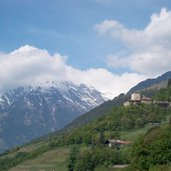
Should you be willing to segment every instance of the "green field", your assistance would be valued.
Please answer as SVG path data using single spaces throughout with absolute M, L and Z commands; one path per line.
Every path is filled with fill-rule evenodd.
M 67 171 L 67 161 L 69 154 L 69 148 L 65 147 L 67 148 L 60 148 L 54 149 L 44 153 L 41 155 L 32 160 L 28 160 L 19 165 L 14 168 L 10 169 L 10 171 Z
M 24 162 L 9 170 L 12 171 L 67 171 L 67 164 L 70 150 L 71 146 L 65 146 L 67 147 L 62 147 L 54 149 L 53 149 L 42 154 L 31 160 L 31 159 Z M 138 136 L 145 133 L 145 132 L 151 127 L 147 126 L 144 128 L 138 129 L 134 131 L 121 131 L 120 134 L 122 139 L 131 140 L 129 141 L 134 141 L 136 138 Z M 32 144 L 25 146 L 23 146 L 20 150 L 19 148 L 19 152 L 29 152 L 41 146 L 42 145 L 47 144 L 44 142 L 40 142 L 38 143 Z M 94 171 L 123 171 L 126 169 L 120 169 L 112 168 L 101 166 L 100 166 Z M 12 156 L 16 155 L 16 150 L 8 155 L 8 157 L 12 157 Z M 81 147 L 81 151 L 83 151 L 89 147 L 83 146 Z
M 68 159 L 71 146 L 65 146 L 67 147 L 62 147 L 51 150 L 46 152 L 31 160 L 28 160 L 22 163 L 11 169 L 9 170 L 12 171 L 65 171 L 69 170 L 67 168 Z M 39 146 L 39 144 L 35 144 L 35 146 L 32 145 L 26 146 L 20 149 L 20 151 L 32 151 L 34 148 Z M 90 147 L 82 146 L 80 147 L 81 151 L 87 150 Z M 15 155 L 15 152 L 11 154 L 8 156 Z
M 64 146 L 66 147 L 61 147 L 50 150 L 40 155 L 33 159 L 27 160 L 24 162 L 20 164 L 15 167 L 10 169 L 10 171 L 68 171 L 67 166 L 69 154 L 71 146 Z M 140 135 L 146 133 L 147 130 L 152 127 L 152 125 L 148 125 L 143 128 L 130 131 L 120 131 L 121 140 L 122 139 L 128 140 L 134 142 L 135 139 Z M 35 149 L 41 146 L 46 144 L 46 142 L 39 142 L 37 143 L 29 144 L 19 149 L 19 151 L 15 151 L 15 150 L 11 153 L 10 153 L 6 156 L 1 156 L 0 158 L 9 157 L 15 156 L 17 152 L 30 152 Z M 95 171 L 123 171 L 126 169 L 121 169 L 111 168 L 102 166 L 98 166 Z M 169 169 L 167 166 L 167 169 L 159 167 L 158 171 L 162 171 L 161 170 L 165 171 L 169 171 L 171 170 L 170 166 Z M 83 151 L 89 148 L 88 146 L 82 145 L 84 146 L 80 146 L 81 151 Z M 158 168 L 153 168 L 149 171 L 153 171 Z
M 121 139 L 126 140 L 128 140 L 134 142 L 137 138 L 139 136 L 146 133 L 149 129 L 153 127 L 155 125 L 147 125 L 143 128 L 140 128 L 135 130 L 129 131 L 121 131 L 120 133 Z
M 171 166 L 155 166 L 151 168 L 150 167 L 149 171 L 171 171 Z
M 67 165 L 70 148 L 69 146 L 67 147 L 57 148 L 44 153 L 41 155 L 32 160 L 28 160 L 22 163 L 11 169 L 9 170 L 12 171 L 67 171 Z M 102 166 L 100 166 L 94 171 L 124 171 L 124 169 L 120 169 L 110 168 Z M 31 148 L 31 146 L 27 146 L 29 147 L 25 147 L 22 149 L 19 150 L 24 151 Z M 87 149 L 87 147 L 81 147 L 81 150 L 83 150 Z
M 98 167 L 94 170 L 97 171 L 124 171 L 126 169 L 120 169 L 112 168 L 101 166 Z

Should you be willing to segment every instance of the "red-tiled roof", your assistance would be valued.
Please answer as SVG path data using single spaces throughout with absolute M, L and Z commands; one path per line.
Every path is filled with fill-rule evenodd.
M 107 140 L 111 143 L 115 143 L 122 144 L 130 144 L 133 143 L 129 141 L 117 140 Z

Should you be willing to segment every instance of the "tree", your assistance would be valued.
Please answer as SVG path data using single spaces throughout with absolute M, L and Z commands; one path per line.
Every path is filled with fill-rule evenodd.
M 142 118 L 137 118 L 135 122 L 137 128 L 142 128 L 144 124 L 144 122 Z
M 135 144 L 134 145 L 131 152 L 131 166 L 130 166 L 132 170 L 137 170 L 141 171 L 148 170 L 151 164 L 152 165 L 165 165 L 170 163 L 171 161 L 171 137 L 170 133 L 171 129 L 171 126 L 168 126 L 163 128 L 157 127 L 156 127 L 148 131 L 147 134 L 139 138 Z
M 79 147 L 76 145 L 72 147 L 70 151 L 70 155 L 68 165 L 68 170 L 70 171 L 74 171 L 75 164 L 78 158 L 79 154 Z
M 169 119 L 169 123 L 171 126 L 171 116 Z
M 105 142 L 104 136 L 104 132 L 102 131 L 100 131 L 99 136 L 99 142 L 102 144 L 106 143 Z
M 134 126 L 133 122 L 130 118 L 126 117 L 122 117 L 121 120 L 122 127 L 126 129 L 132 129 Z
M 171 89 L 171 79 L 168 80 L 167 88 L 170 89 Z
M 95 165 L 92 159 L 92 155 L 89 151 L 85 151 L 82 156 L 80 160 L 77 160 L 77 163 L 75 165 L 74 171 L 94 171 L 95 167 Z

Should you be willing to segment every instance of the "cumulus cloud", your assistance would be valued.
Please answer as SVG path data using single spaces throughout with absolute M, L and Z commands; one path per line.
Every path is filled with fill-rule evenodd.
M 114 54 L 107 55 L 107 64 L 110 68 L 111 67 L 117 68 L 122 67 L 122 68 L 127 67 L 129 61 L 125 60 L 125 56 L 127 56 L 127 53 L 121 51 L 121 52 Z
M 58 77 L 59 80 L 61 80 L 63 76 L 63 72 L 64 68 L 63 68 L 66 58 L 58 54 L 54 54 L 51 58 L 50 56 L 46 50 L 41 50 L 27 45 L 27 46 L 22 47 L 8 54 L 1 54 L 0 57 L 0 71 L 2 74 L 0 75 L 1 85 L 1 89 L 4 89 L 9 87 L 12 86 L 24 85 L 24 84 L 28 85 L 34 83 L 36 84 L 45 80 L 45 78 L 50 79 L 54 79 L 52 78 Z M 54 74 L 56 73 L 55 72 L 61 73 L 59 76 Z
M 163 8 L 159 14 L 152 14 L 150 22 L 144 29 L 140 30 L 127 28 L 120 22 L 113 20 L 107 20 L 95 26 L 100 35 L 107 35 L 124 43 L 126 51 L 115 54 L 107 55 L 107 65 L 114 67 L 128 67 L 133 73 L 124 73 L 120 75 L 114 74 L 103 68 L 90 68 L 86 70 L 82 70 L 70 66 L 67 62 L 68 57 L 58 54 L 49 54 L 48 51 L 27 45 L 8 53 L 4 53 L 0 52 L 0 91 L 1 93 L 13 88 L 20 86 L 36 85 L 40 83 L 44 83 L 47 81 L 70 81 L 78 84 L 83 83 L 89 86 L 93 86 L 98 90 L 104 93 L 108 93 L 108 97 L 113 97 L 121 93 L 125 93 L 133 86 L 139 82 L 150 76 L 155 76 L 171 69 L 171 12 Z
M 98 90 L 104 93 L 108 93 L 108 97 L 113 97 L 123 92 L 126 93 L 132 86 L 146 78 L 142 75 L 131 73 L 126 73 L 119 75 L 114 74 L 103 68 L 90 68 L 86 70 L 81 70 L 73 67 L 67 64 L 67 56 L 63 56 L 59 54 L 55 54 L 51 55 L 45 50 L 40 49 L 27 45 L 26 45 L 10 53 L 0 53 L 0 73 L 1 71 L 0 78 L 1 83 L 0 86 L 0 91 L 3 92 L 18 86 L 27 86 L 32 85 L 34 86 L 41 83 L 45 83 L 47 81 L 71 81 L 77 84 L 83 83 L 89 86 L 93 86 Z
M 151 15 L 151 19 L 149 24 L 145 28 L 141 30 L 134 29 L 130 29 L 126 27 L 121 23 L 117 21 L 113 20 L 106 20 L 99 24 L 98 23 L 95 27 L 100 35 L 107 35 L 119 41 L 123 42 L 129 52 L 129 55 L 125 56 L 118 55 L 114 54 L 107 57 L 107 61 L 108 65 L 115 67 L 121 66 L 127 66 L 133 71 L 143 74 L 154 76 L 158 75 L 171 69 L 171 21 L 171 11 L 169 11 L 165 8 L 162 8 L 159 14 L 155 13 Z

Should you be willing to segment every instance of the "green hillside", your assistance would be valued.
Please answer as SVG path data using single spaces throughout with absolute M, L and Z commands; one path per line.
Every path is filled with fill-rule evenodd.
M 69 131 L 65 131 L 62 133 L 48 136 L 30 143 L 22 147 L 18 147 L 14 149 L 7 151 L 0 156 L 0 170 L 12 170 L 21 171 L 26 170 L 30 171 L 47 170 L 63 171 L 64 170 L 82 171 L 93 170 L 98 171 L 123 170 L 147 170 L 152 171 L 157 168 L 159 171 L 164 170 L 170 170 L 171 154 L 171 129 L 170 125 L 171 121 L 171 109 L 162 108 L 155 105 L 148 105 L 143 104 L 139 105 L 132 105 L 128 107 L 118 106 L 114 106 L 111 110 L 106 113 L 104 113 L 96 119 L 80 127 L 79 125 L 74 127 Z M 105 142 L 109 139 L 119 139 L 132 142 L 131 145 L 124 146 L 121 148 L 109 148 Z M 153 98 L 156 100 L 170 100 L 171 92 L 171 88 L 159 90 Z M 115 165 L 130 165 L 127 167 L 122 169 L 114 168 Z
M 76 119 L 63 129 L 57 132 L 57 135 L 58 134 L 70 131 L 71 129 L 75 129 L 81 127 L 79 126 L 87 125 L 85 124 L 89 123 L 94 120 L 104 115 L 112 109 L 113 107 L 118 106 L 122 106 L 123 102 L 128 100 L 130 97 L 130 95 L 128 94 L 126 95 L 122 94 L 121 94 L 117 97 L 116 97 L 112 100 L 107 101 L 101 105 L 95 108 L 81 116 Z M 52 135 L 56 134 L 56 133 L 52 133 Z

